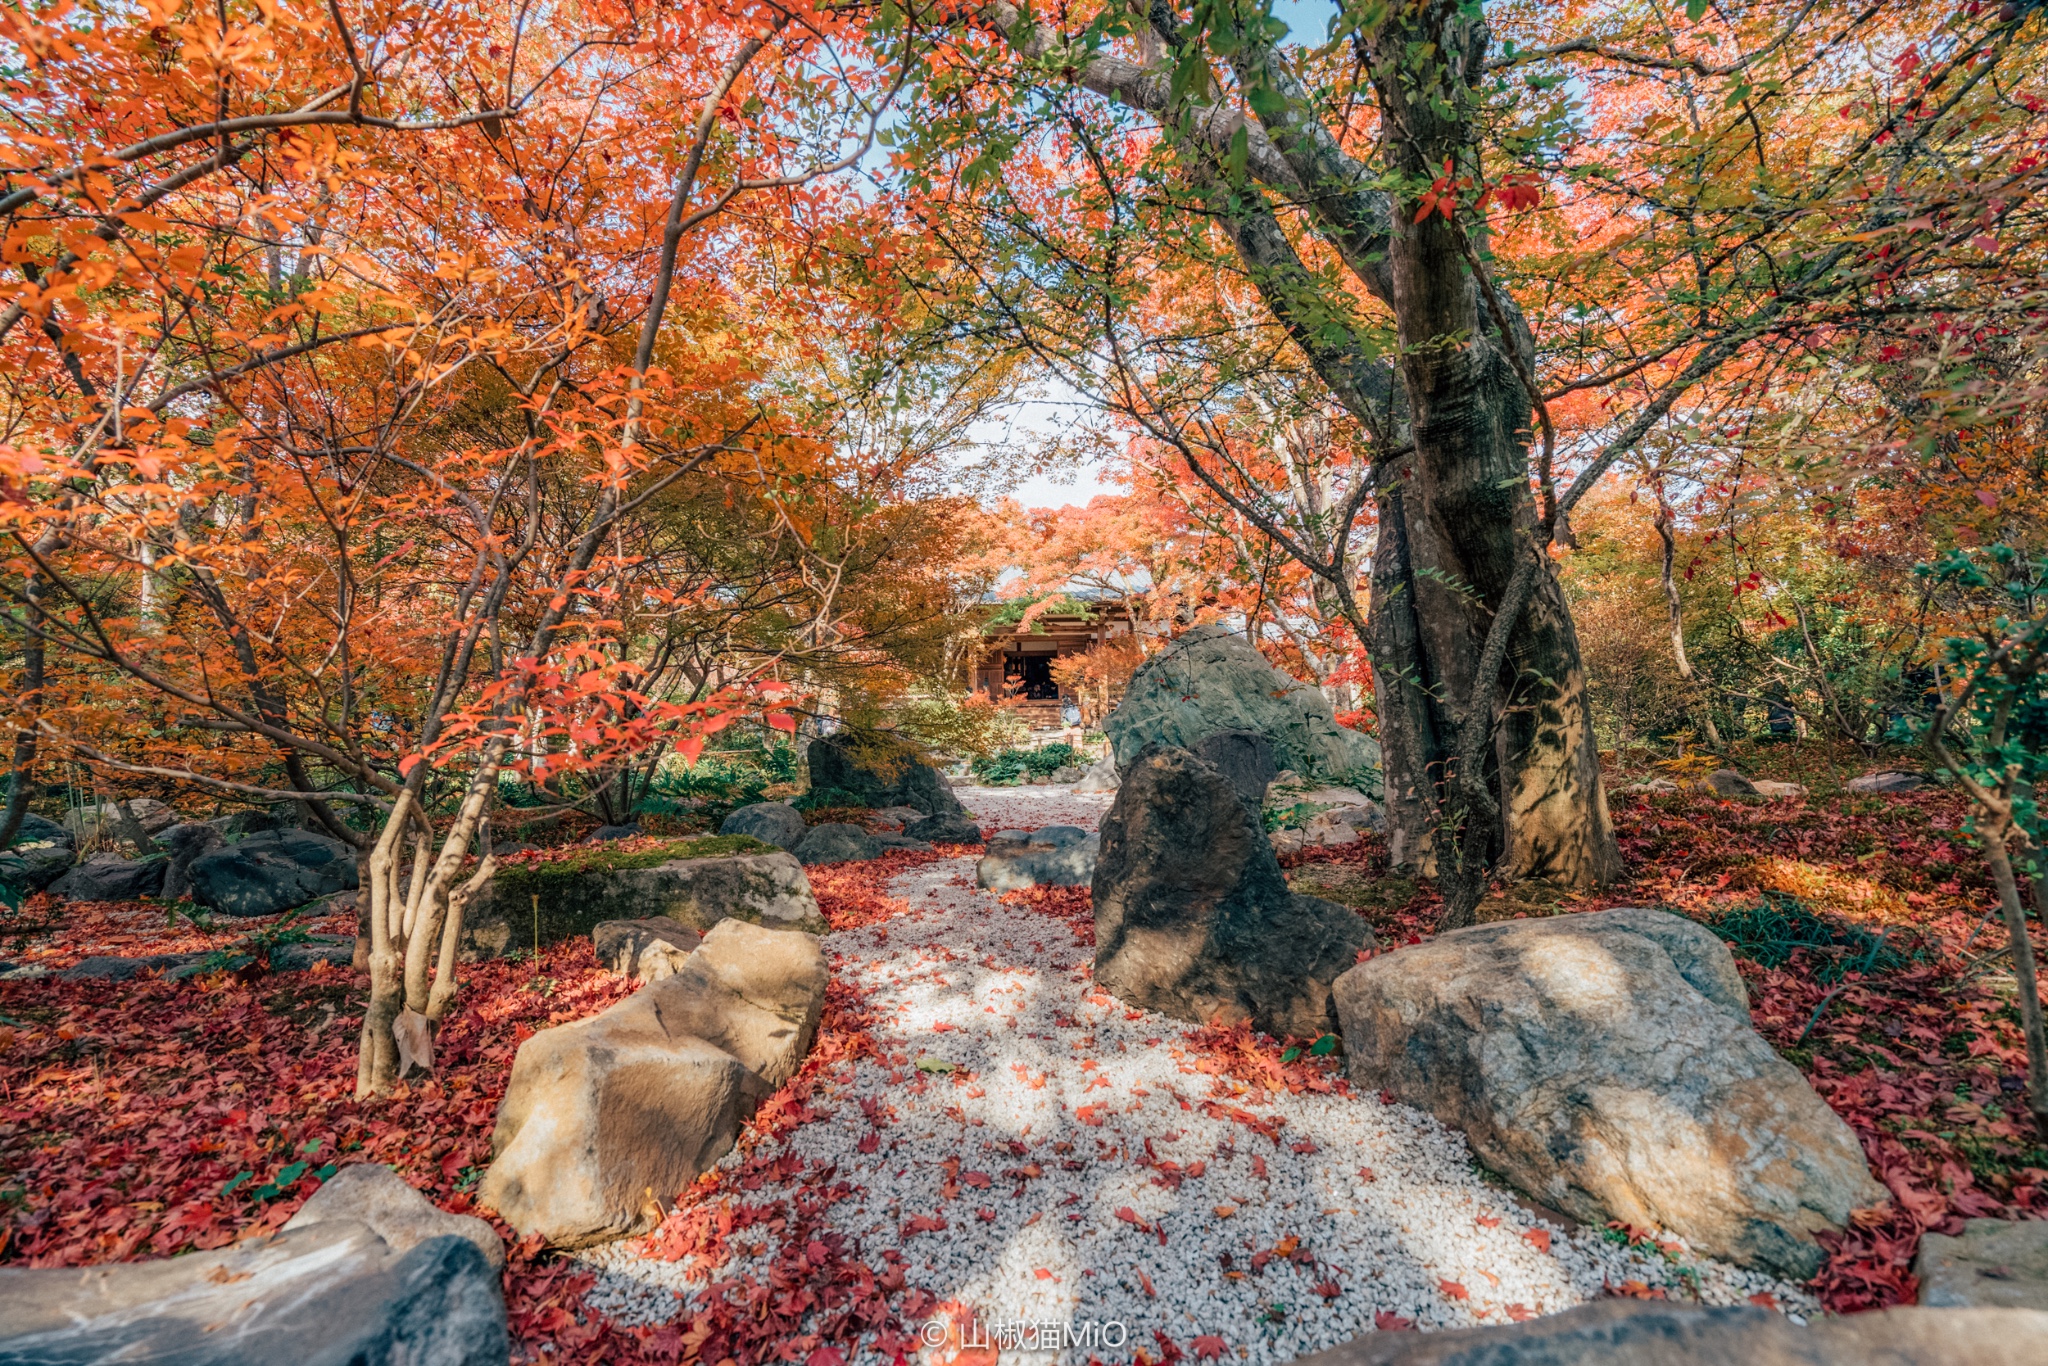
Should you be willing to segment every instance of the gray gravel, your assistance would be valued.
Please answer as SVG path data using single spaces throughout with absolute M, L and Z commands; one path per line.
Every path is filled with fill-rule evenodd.
M 796 1129 L 780 1143 L 866 1191 L 831 1207 L 830 1218 L 874 1263 L 886 1247 L 907 1255 L 909 1282 L 972 1311 L 991 1340 L 1019 1335 L 1004 1363 L 1126 1362 L 1141 1347 L 1158 1360 L 1157 1331 L 1188 1352 L 1197 1337 L 1217 1337 L 1232 1358 L 1274 1364 L 1345 1341 L 1394 1316 L 1431 1330 L 1558 1312 L 1630 1281 L 1725 1305 L 1763 1293 L 1798 1315 L 1818 1310 L 1798 1288 L 1677 1250 L 1663 1255 L 1547 1224 L 1477 1174 L 1461 1137 L 1413 1108 L 1352 1094 L 1273 1094 L 1200 1071 L 1183 1023 L 1126 1007 L 1091 986 L 1091 952 L 1064 921 L 974 890 L 971 859 L 920 866 L 889 884 L 906 909 L 886 923 L 827 936 L 836 974 L 859 985 L 878 1018 L 872 1034 L 885 1057 L 841 1068 L 815 1104 L 832 1116 Z M 689 1298 L 704 1288 L 678 1265 L 643 1258 L 629 1242 L 580 1254 L 600 1273 L 588 1305 L 630 1324 L 689 1318 Z M 961 792 L 985 825 L 1093 824 L 1108 799 L 1033 788 Z M 1095 1344 L 1033 1351 L 1041 1323 Z M 715 1274 L 744 1277 L 766 1263 L 767 1250 L 737 1255 Z M 1208 1104 L 1214 1100 L 1278 1129 L 1278 1143 Z M 904 1233 L 917 1217 L 944 1219 L 943 1232 Z M 862 1115 L 864 1097 L 884 1107 L 878 1132 Z M 872 1351 L 848 1361 L 882 1363 Z M 858 1150 L 874 1131 L 876 1152 Z

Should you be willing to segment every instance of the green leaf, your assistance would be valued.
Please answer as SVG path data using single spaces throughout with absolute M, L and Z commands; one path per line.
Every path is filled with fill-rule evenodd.
M 1326 1034 L 1317 1039 L 1309 1051 L 1313 1056 L 1320 1057 L 1328 1056 L 1334 1051 L 1338 1043 L 1338 1037 L 1333 1034 Z
M 231 1193 L 238 1187 L 253 1178 L 253 1171 L 243 1171 L 227 1182 L 222 1189 L 221 1194 L 224 1197 Z
M 1708 7 L 1708 0 L 1687 0 L 1686 11 L 1688 21 L 1697 22 L 1704 17 Z
M 1232 181 L 1237 182 L 1244 180 L 1248 156 L 1248 129 L 1241 124 L 1233 134 L 1226 160 L 1227 174 Z
M 1282 1053 L 1280 1061 L 1284 1064 L 1296 1061 L 1302 1054 L 1302 1049 L 1298 1046 L 1291 1046 Z
M 930 1055 L 921 1055 L 914 1064 L 917 1071 L 929 1073 L 949 1073 L 956 1070 L 956 1064 L 941 1058 Z

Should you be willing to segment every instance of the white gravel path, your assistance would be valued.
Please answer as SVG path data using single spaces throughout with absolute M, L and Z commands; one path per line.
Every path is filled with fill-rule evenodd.
M 1008 1364 L 1161 1359 L 1156 1331 L 1185 1351 L 1258 1363 L 1281 1363 L 1401 1319 L 1423 1328 L 1453 1328 L 1559 1311 L 1632 1280 L 1725 1305 L 1767 1291 L 1787 1310 L 1814 1313 L 1813 1301 L 1791 1286 L 1707 1260 L 1625 1249 L 1590 1229 L 1568 1236 L 1478 1177 L 1461 1137 L 1414 1109 L 1361 1095 L 1270 1092 L 1201 1071 L 1184 1023 L 1120 1004 L 1091 986 L 1091 954 L 1064 920 L 975 891 L 969 858 L 917 867 L 888 886 L 907 908 L 883 923 L 827 936 L 835 973 L 859 987 L 877 1018 L 870 1032 L 883 1056 L 841 1068 L 813 1103 L 832 1117 L 796 1128 L 779 1143 L 811 1164 L 829 1164 L 860 1193 L 830 1206 L 828 1220 L 874 1264 L 885 1249 L 901 1250 L 909 1283 L 973 1310 Z M 628 1323 L 685 1319 L 703 1280 L 620 1244 L 584 1255 L 601 1273 L 587 1303 Z M 985 826 L 1093 825 L 1109 799 L 1030 788 L 961 791 Z M 718 1274 L 743 1276 L 773 1250 L 737 1255 Z M 1054 1333 L 1080 1344 L 1034 1351 Z M 1278 1142 L 1240 1121 L 1247 1116 L 1278 1132 Z

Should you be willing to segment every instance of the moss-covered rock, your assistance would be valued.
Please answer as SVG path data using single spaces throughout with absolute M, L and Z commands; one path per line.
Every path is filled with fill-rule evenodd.
M 712 836 L 699 838 L 579 848 L 565 857 L 501 868 L 465 919 L 464 958 L 494 957 L 588 933 L 601 921 L 665 916 L 702 931 L 729 917 L 775 928 L 823 933 L 825 927 L 805 874 L 793 856 L 746 836 Z

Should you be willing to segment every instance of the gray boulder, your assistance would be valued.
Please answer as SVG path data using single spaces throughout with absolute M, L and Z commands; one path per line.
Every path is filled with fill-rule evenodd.
M 590 843 L 603 843 L 638 837 L 643 833 L 639 824 L 607 824 L 599 827 L 587 838 Z
M 238 843 L 200 855 L 188 865 L 192 899 L 213 910 L 238 918 L 266 917 L 358 885 L 356 851 L 346 844 L 308 831 L 283 829 L 249 834 Z
M 1077 783 L 1083 778 L 1086 770 L 1076 765 L 1063 765 L 1054 769 L 1047 777 L 1049 783 L 1055 785 L 1069 785 Z
M 907 806 L 892 806 L 876 810 L 873 814 L 882 821 L 892 824 L 900 828 L 906 828 L 911 823 L 926 818 L 925 813 L 916 808 Z
M 1275 761 L 1272 743 L 1263 735 L 1249 730 L 1225 730 L 1204 737 L 1188 748 L 1195 754 L 1217 768 L 1234 786 L 1242 798 L 1256 810 L 1262 806 L 1268 788 L 1282 772 Z
M 2048 1221 L 2032 1220 L 2012 1221 L 1982 1218 L 1968 1220 L 1960 1236 L 1925 1233 L 1913 1270 L 1920 1284 L 1919 1303 L 1930 1306 L 2022 1309 L 2048 1311 Z
M 1701 1252 L 1802 1280 L 1823 1261 L 1814 1234 L 1844 1225 L 1853 1210 L 1882 1204 L 1887 1192 L 1871 1178 L 1855 1135 L 1751 1026 L 1745 989 L 1726 945 L 1698 923 L 1659 910 L 1625 909 L 1471 926 L 1357 965 L 1336 982 L 1336 1007 L 1355 1085 L 1391 1093 L 1465 1133 L 1476 1157 L 1540 1201 L 1586 1222 L 1669 1228 Z
M 992 842 L 976 867 L 977 886 L 1000 893 L 1020 890 L 1033 886 L 1083 886 L 1092 884 L 1100 849 L 1100 839 L 1074 827 L 1048 827 L 1026 841 Z M 1040 838 L 1050 831 L 1059 832 L 1053 839 Z M 1065 838 L 1069 830 L 1076 838 Z
M 344 966 L 353 964 L 356 936 L 313 934 L 304 941 L 279 945 L 271 950 L 269 958 L 270 969 L 275 972 L 302 971 L 321 963 Z
M 279 830 L 285 827 L 285 822 L 275 813 L 266 809 L 243 809 L 210 819 L 206 824 L 213 825 L 224 837 L 237 838 L 252 834 Z
M 204 959 L 210 955 L 204 953 L 147 955 L 131 957 L 98 955 L 86 957 L 55 975 L 59 980 L 72 981 L 99 980 L 123 983 L 149 971 L 167 972 Z
M 1380 758 L 1376 741 L 1338 725 L 1324 693 L 1275 669 L 1242 636 L 1213 625 L 1191 627 L 1138 669 L 1127 687 L 1122 701 L 1104 724 L 1120 770 L 1127 773 L 1140 750 L 1153 743 L 1189 748 L 1219 731 L 1246 731 L 1267 737 L 1279 766 L 1319 778 L 1360 783 L 1377 792 Z
M 801 814 L 785 802 L 762 802 L 736 808 L 721 824 L 719 834 L 744 835 L 785 850 L 793 850 L 803 837 L 807 828 Z
M 906 836 L 935 844 L 982 844 L 982 833 L 978 824 L 972 817 L 963 813 L 930 816 L 906 824 L 903 832 Z
M 2048 1358 L 2048 1314 L 2014 1310 L 1945 1310 L 1897 1308 L 1799 1324 L 1780 1314 L 1753 1307 L 1701 1307 L 1684 1303 L 1604 1299 L 1523 1323 L 1428 1333 L 1373 1331 L 1337 1347 L 1296 1359 L 1295 1366 L 2036 1366 Z
M 70 902 L 125 901 L 159 894 L 170 862 L 162 857 L 134 860 L 108 853 L 95 855 L 71 868 L 49 885 L 48 891 Z
M 285 1231 L 319 1224 L 351 1221 L 369 1227 L 395 1252 L 403 1254 L 436 1237 L 458 1237 L 476 1246 L 493 1272 L 502 1272 L 506 1258 L 502 1241 L 488 1222 L 475 1216 L 454 1214 L 439 1209 L 390 1167 L 373 1163 L 356 1163 L 338 1169 L 283 1226 Z
M 810 828 L 794 850 L 796 858 L 804 865 L 814 865 L 867 860 L 879 857 L 884 847 L 880 840 L 858 826 L 837 822 L 829 822 Z
M 1373 940 L 1365 922 L 1345 906 L 1290 892 L 1267 838 L 1236 788 L 1219 770 L 1184 749 L 1154 745 L 1141 750 L 1125 768 L 1117 797 L 1102 823 L 1100 854 L 1092 881 L 1096 937 L 1095 981 L 1126 1002 L 1197 1023 L 1249 1021 L 1275 1037 L 1315 1037 L 1335 1029 L 1331 987 Z
M 600 922 L 591 933 L 597 961 L 612 972 L 648 983 L 673 975 L 702 941 L 704 935 L 666 916 Z
M 964 811 L 943 774 L 906 742 L 881 732 L 845 732 L 813 741 L 806 755 L 812 789 L 836 788 L 860 796 L 869 808 L 910 807 L 925 815 L 960 814 Z
M 0 1366 L 75 1366 L 118 1361 L 170 1366 L 249 1366 L 253 1363 L 290 1363 L 294 1366 L 505 1366 L 510 1346 L 499 1279 L 476 1244 L 461 1237 L 433 1236 L 399 1252 L 363 1222 L 333 1220 L 169 1259 L 75 1268 L 0 1270 Z
M 1074 785 L 1073 791 L 1078 794 L 1114 792 L 1118 783 L 1118 774 L 1115 757 L 1108 754 L 1090 766 Z
M 1916 791 L 1931 784 L 1932 780 L 1924 773 L 1901 770 L 1880 770 L 1850 779 L 1845 786 L 1849 792 L 1865 795 Z
M 821 1015 L 828 974 L 823 950 L 813 936 L 726 921 L 717 924 L 677 973 L 588 1019 L 540 1031 L 520 1045 L 497 1119 L 491 1163 L 478 1198 L 523 1235 L 539 1234 L 558 1246 L 582 1246 L 645 1231 L 659 1222 L 681 1192 L 731 1148 L 746 1117 L 801 1063 Z
M 695 855 L 696 841 L 680 839 L 653 849 L 625 853 L 602 846 L 579 850 L 566 861 L 500 868 L 465 918 L 463 952 L 467 959 L 497 957 L 532 945 L 536 932 L 544 944 L 591 934 L 601 922 L 663 917 L 702 932 L 729 918 L 821 934 L 825 927 L 807 877 L 795 857 L 778 849 L 762 853 Z
M 170 854 L 169 862 L 160 896 L 167 901 L 191 900 L 194 891 L 190 876 L 190 866 L 195 860 L 225 846 L 225 840 L 220 831 L 210 823 L 186 822 L 169 826 L 155 836 L 155 842 Z
M 108 802 L 67 812 L 64 823 L 66 828 L 80 838 L 92 838 L 104 823 L 109 834 L 118 834 L 120 819 L 116 802 Z M 139 797 L 126 799 L 127 810 L 146 835 L 152 836 L 178 822 L 179 817 L 167 804 L 152 798 Z
M 62 876 L 76 861 L 76 836 L 64 826 L 32 813 L 25 813 L 13 845 L 0 854 L 0 882 L 24 891 L 41 891 Z
M 1712 795 L 1726 799 L 1758 797 L 1762 795 L 1756 784 L 1736 770 L 1723 768 L 1710 773 L 1700 780 L 1701 789 Z

